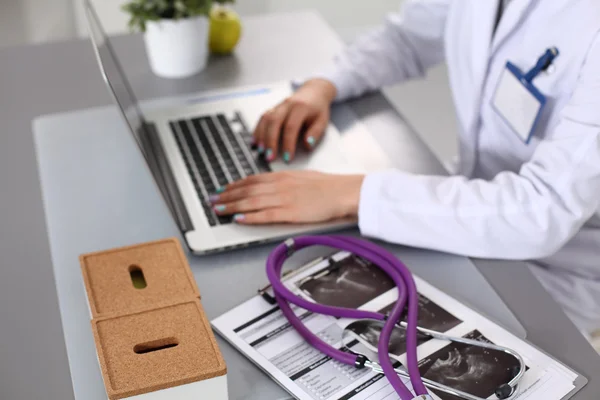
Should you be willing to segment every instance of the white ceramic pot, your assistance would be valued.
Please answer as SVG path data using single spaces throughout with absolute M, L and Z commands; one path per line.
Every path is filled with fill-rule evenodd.
M 207 63 L 208 49 L 209 22 L 207 17 L 203 16 L 185 19 L 152 21 L 147 23 L 144 38 L 150 65 L 156 75 L 166 78 L 182 78 L 192 76 L 203 70 Z

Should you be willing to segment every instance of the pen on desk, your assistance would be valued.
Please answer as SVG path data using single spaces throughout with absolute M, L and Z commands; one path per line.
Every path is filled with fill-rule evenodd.
M 254 96 L 269 93 L 271 90 L 268 88 L 260 88 L 246 91 L 234 92 L 218 94 L 201 96 L 188 100 L 188 103 L 195 104 L 207 102 L 211 102 L 219 100 L 223 100 L 235 98 L 246 97 Z

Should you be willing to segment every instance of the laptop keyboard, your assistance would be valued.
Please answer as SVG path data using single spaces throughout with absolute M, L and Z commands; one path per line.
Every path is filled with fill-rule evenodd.
M 184 160 L 207 219 L 211 227 L 232 223 L 232 216 L 217 216 L 209 200 L 209 196 L 215 193 L 217 188 L 251 175 L 271 171 L 265 160 L 252 149 L 252 136 L 239 113 L 231 121 L 223 114 L 205 116 L 184 120 L 170 121 L 170 127 Z M 232 130 L 232 123 L 242 129 Z

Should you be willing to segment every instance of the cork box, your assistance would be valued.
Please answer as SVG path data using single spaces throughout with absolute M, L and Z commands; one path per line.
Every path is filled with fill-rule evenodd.
M 227 400 L 226 366 L 201 303 L 198 289 L 180 244 L 175 238 L 83 255 L 80 259 L 88 300 L 97 355 L 108 398 L 112 400 L 125 398 L 145 400 L 182 399 L 205 399 Z
M 128 313 L 201 297 L 194 278 L 179 242 L 175 239 L 164 240 L 82 255 L 80 261 L 92 318 Z

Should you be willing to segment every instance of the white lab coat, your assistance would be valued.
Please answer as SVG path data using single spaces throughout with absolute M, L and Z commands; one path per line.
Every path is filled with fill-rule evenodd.
M 367 176 L 361 191 L 359 214 L 359 226 L 363 234 L 396 243 L 483 258 L 533 260 L 531 268 L 580 328 L 587 332 L 600 326 L 600 0 L 511 0 L 492 39 L 499 0 L 408 0 L 400 13 L 389 17 L 383 27 L 363 37 L 338 56 L 332 67 L 319 75 L 332 81 L 338 89 L 338 100 L 354 97 L 388 84 L 422 76 L 428 68 L 445 61 L 448 65 L 450 82 L 460 127 L 460 161 L 457 175 L 450 177 L 419 176 L 398 171 L 377 172 Z M 545 51 L 554 45 L 561 51 L 552 72 L 540 76 L 533 82 L 550 99 L 530 145 L 526 145 L 491 107 L 491 100 L 501 73 L 508 60 L 527 72 Z

